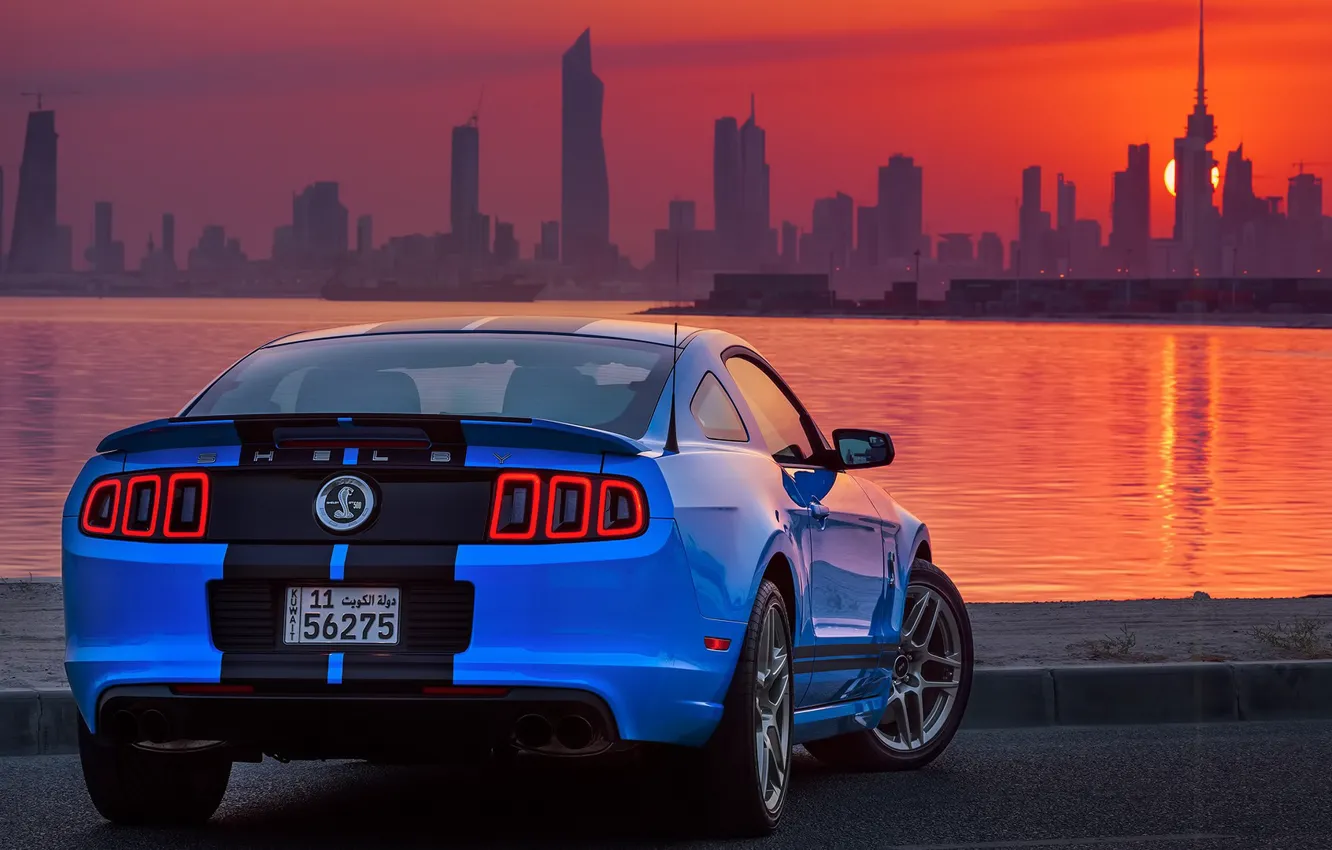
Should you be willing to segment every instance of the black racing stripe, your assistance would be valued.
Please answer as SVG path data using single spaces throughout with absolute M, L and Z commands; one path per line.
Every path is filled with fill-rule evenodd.
M 814 644 L 807 646 L 798 646 L 794 648 L 792 655 L 793 659 L 797 660 L 809 658 L 813 658 L 816 654 L 817 648 Z
M 221 661 L 221 682 L 225 684 L 265 681 L 284 681 L 306 683 L 326 683 L 328 673 L 328 654 L 323 652 L 281 652 L 277 653 L 223 653 Z
M 372 544 L 349 544 L 344 567 L 344 581 L 419 580 L 450 582 L 454 580 L 458 547 L 453 545 Z
M 348 652 L 343 657 L 342 683 L 347 684 L 392 680 L 417 682 L 423 685 L 447 685 L 453 683 L 454 656 L 450 654 L 396 654 L 390 653 Z
M 223 579 L 328 579 L 334 544 L 230 544 L 227 548 L 223 562 Z
M 514 317 L 507 316 L 495 318 L 476 329 L 480 332 L 511 332 L 573 334 L 597 320 L 585 317 L 564 317 L 558 316 Z
M 793 662 L 793 671 L 797 674 L 852 670 L 864 670 L 879 669 L 881 665 L 879 658 L 862 657 L 858 658 L 839 658 L 810 660 Z
M 817 656 L 821 658 L 856 657 L 877 657 L 884 652 L 896 652 L 897 646 L 893 644 L 879 643 L 863 643 L 861 644 L 845 644 L 823 645 L 817 647 Z

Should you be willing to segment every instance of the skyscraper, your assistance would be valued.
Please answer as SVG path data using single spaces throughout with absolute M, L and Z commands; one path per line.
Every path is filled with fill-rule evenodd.
M 1056 227 L 1059 233 L 1067 237 L 1070 233 L 1076 218 L 1076 184 L 1066 180 L 1061 172 L 1057 177 L 1057 206 Z
M 540 239 L 536 259 L 546 261 L 557 262 L 560 258 L 560 225 L 558 221 L 542 221 L 540 227 Z
M 4 249 L 5 242 L 4 231 L 4 215 L 5 205 L 4 182 L 4 170 L 0 166 L 0 272 L 3 272 L 6 262 L 6 253 Z
M 296 255 L 293 259 L 298 262 L 319 265 L 327 264 L 348 251 L 348 209 L 339 200 L 339 183 L 332 181 L 319 181 L 308 186 L 300 193 L 293 196 L 292 247 Z
M 175 224 L 174 215 L 170 213 L 164 213 L 162 217 L 162 235 L 161 252 L 174 269 L 176 261 L 175 246 Z
M 64 263 L 61 256 L 62 240 L 58 231 L 56 200 L 57 174 L 57 137 L 53 110 L 38 110 L 28 114 L 23 155 L 21 163 L 10 250 L 9 270 L 17 274 L 60 270 Z
M 1111 256 L 1115 266 L 1131 274 L 1135 271 L 1145 272 L 1150 266 L 1149 246 L 1151 242 L 1150 209 L 1151 161 L 1149 144 L 1128 146 L 1127 168 L 1114 174 L 1112 209 L 1112 228 L 1109 240 Z
M 1191 257 L 1193 267 L 1204 273 L 1216 272 L 1219 264 L 1219 221 L 1213 198 L 1214 191 L 1213 172 L 1218 164 L 1208 147 L 1217 136 L 1214 117 L 1206 110 L 1205 85 L 1203 0 L 1199 0 L 1199 23 L 1198 66 L 1195 107 L 1188 118 L 1186 135 L 1174 140 L 1174 158 L 1175 218 L 1173 239 Z
M 93 242 L 85 252 L 85 257 L 97 273 L 112 274 L 124 272 L 124 242 L 113 240 L 113 207 L 111 202 L 99 201 L 94 204 L 94 223 Z
M 741 161 L 739 123 L 733 116 L 716 119 L 714 126 L 713 175 L 714 225 L 721 261 L 727 265 L 736 264 L 739 259 L 741 220 Z
M 1288 190 L 1287 210 L 1293 254 L 1292 259 L 1295 273 L 1304 275 L 1314 273 L 1320 265 L 1323 219 L 1323 180 L 1304 171 L 1302 165 L 1300 172 L 1289 179 Z
M 610 256 L 608 175 L 602 130 L 604 85 L 593 71 L 589 28 L 583 32 L 562 57 L 561 206 L 563 263 L 588 269 L 608 269 L 615 259 Z
M 878 212 L 877 206 L 860 206 L 857 210 L 857 215 L 855 259 L 857 267 L 864 269 L 871 269 L 879 266 L 879 235 Z
M 1049 224 L 1049 215 L 1042 208 L 1042 171 L 1040 166 L 1033 165 L 1023 170 L 1022 177 L 1022 193 L 1019 211 L 1019 255 L 1016 259 L 1020 264 L 1020 273 L 1026 275 L 1033 275 L 1047 269 L 1047 251 Z
M 364 256 L 374 252 L 373 233 L 373 217 L 367 213 L 358 217 L 356 225 L 356 254 Z
M 479 129 L 473 119 L 466 124 L 452 129 L 451 151 L 450 224 L 455 249 L 466 256 L 478 256 L 485 253 L 484 243 L 479 243 Z
M 880 259 L 910 259 L 921 246 L 923 233 L 923 169 L 915 164 L 912 157 L 894 153 L 886 167 L 880 167 L 878 178 L 878 214 L 880 233 Z
M 752 263 L 764 261 L 764 251 L 770 228 L 770 173 L 766 158 L 766 132 L 756 123 L 755 98 L 751 93 L 751 109 L 749 117 L 739 130 L 739 140 L 741 160 L 741 242 L 745 259 Z
M 1004 270 L 1004 249 L 1002 241 L 998 234 L 993 232 L 983 232 L 980 237 L 977 248 L 977 260 L 987 274 L 998 275 Z

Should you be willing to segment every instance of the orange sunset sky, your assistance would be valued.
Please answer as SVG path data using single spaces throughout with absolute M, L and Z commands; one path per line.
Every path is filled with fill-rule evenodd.
M 785 218 L 807 228 L 813 199 L 840 190 L 873 204 L 877 169 L 894 152 L 910 153 L 924 168 L 927 232 L 994 230 L 1013 237 L 1022 167 L 1045 166 L 1047 208 L 1053 208 L 1056 172 L 1079 184 L 1079 215 L 1108 221 L 1112 172 L 1123 167 L 1128 143 L 1152 143 L 1155 233 L 1168 236 L 1172 202 L 1160 177 L 1194 98 L 1197 4 L 1184 0 L 373 0 L 6 0 L 0 13 L 0 162 L 5 171 L 4 245 L 8 245 L 27 107 L 18 92 L 45 89 L 60 131 L 60 219 L 74 226 L 76 258 L 91 239 L 93 201 L 115 202 L 115 232 L 135 267 L 162 211 L 176 212 L 180 259 L 205 223 L 223 223 L 252 258 L 269 255 L 272 227 L 290 220 L 290 193 L 317 179 L 339 180 L 351 217 L 372 212 L 377 236 L 448 229 L 449 128 L 466 120 L 485 87 L 481 113 L 483 211 L 516 224 L 524 255 L 530 255 L 539 220 L 559 217 L 559 55 L 586 26 L 592 29 L 594 67 L 606 85 L 605 139 L 611 180 L 612 239 L 639 264 L 651 259 L 651 228 L 664 226 L 669 198 L 696 198 L 701 226 L 711 226 L 711 122 L 721 115 L 744 115 L 752 90 L 768 142 L 774 226 Z M 1242 140 L 1254 162 L 1258 194 L 1283 194 L 1296 160 L 1332 176 L 1332 3 L 1327 0 L 1208 0 L 1208 100 L 1218 122 L 1217 158 Z

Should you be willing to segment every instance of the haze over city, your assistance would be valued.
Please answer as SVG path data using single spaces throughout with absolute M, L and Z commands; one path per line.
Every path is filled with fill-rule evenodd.
M 1192 2 L 862 3 L 832 0 L 814 11 L 792 3 L 627 3 L 612 7 L 576 0 L 554 7 L 516 0 L 466 6 L 426 3 L 233 3 L 181 19 L 157 2 L 100 3 L 18 3 L 0 37 L 0 76 L 9 105 L 0 135 L 0 164 L 15 187 L 22 144 L 23 91 L 43 90 L 60 117 L 59 206 L 79 256 L 91 237 L 93 201 L 114 199 L 117 235 L 135 262 L 164 210 L 175 212 L 180 241 L 188 246 L 205 223 L 223 222 L 253 257 L 268 255 L 274 226 L 290 218 L 291 193 L 316 180 L 336 180 L 352 217 L 373 212 L 376 236 L 448 229 L 450 131 L 480 107 L 482 210 L 514 225 L 525 255 L 539 236 L 539 221 L 560 218 L 560 56 L 584 28 L 591 27 L 594 70 L 605 85 L 604 129 L 613 241 L 638 265 L 653 258 L 653 229 L 665 227 L 668 199 L 696 199 L 699 227 L 712 227 L 713 121 L 723 115 L 747 116 L 751 92 L 767 139 L 773 227 L 787 219 L 808 230 L 812 200 L 843 191 L 860 203 L 873 203 L 877 170 L 895 152 L 910 154 L 925 171 L 924 228 L 927 233 L 994 231 L 1016 239 L 1022 168 L 1043 165 L 1045 208 L 1055 209 L 1055 173 L 1077 182 L 1079 217 L 1097 219 L 1108 234 L 1112 179 L 1130 142 L 1152 144 L 1152 235 L 1169 236 L 1174 204 L 1159 175 L 1193 97 L 1197 8 Z M 1332 9 L 1319 0 L 1254 4 L 1213 0 L 1208 6 L 1208 107 L 1217 118 L 1217 159 L 1242 142 L 1255 167 L 1256 195 L 1282 195 L 1300 160 L 1322 174 L 1332 159 L 1332 116 L 1316 106 L 1332 82 L 1332 66 L 1312 62 L 1332 39 Z M 13 222 L 14 188 L 7 189 L 4 221 Z

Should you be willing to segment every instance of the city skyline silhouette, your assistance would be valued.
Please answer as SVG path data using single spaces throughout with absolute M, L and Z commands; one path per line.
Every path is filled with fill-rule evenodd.
M 1110 189 L 1129 143 L 1148 142 L 1155 150 L 1149 184 L 1153 237 L 1169 236 L 1174 204 L 1160 177 L 1192 95 L 1194 3 L 1181 2 L 1161 11 L 1131 4 L 1129 22 L 1108 26 L 1104 3 L 1073 16 L 1062 4 L 1043 4 L 1045 13 L 998 33 L 990 46 L 975 45 L 975 20 L 934 21 L 912 5 L 899 16 L 924 44 L 903 58 L 879 59 L 863 35 L 760 33 L 723 51 L 701 42 L 680 50 L 670 101 L 639 98 L 645 74 L 659 78 L 669 26 L 657 46 L 629 51 L 624 21 L 608 20 L 605 40 L 592 20 L 594 67 L 605 88 L 605 154 L 610 186 L 611 239 L 640 266 L 651 259 L 653 230 L 665 227 L 669 199 L 695 200 L 699 228 L 712 228 L 712 122 L 737 112 L 752 88 L 761 104 L 771 175 L 772 227 L 788 219 L 808 232 L 815 199 L 845 191 L 858 205 L 874 203 L 875 173 L 895 152 L 912 156 L 925 172 L 923 227 L 930 234 L 996 231 L 1006 244 L 1019 233 L 1020 170 L 1036 163 L 1045 169 L 1044 207 L 1055 211 L 1053 176 L 1061 172 L 1078 185 L 1078 211 L 1111 232 Z M 223 224 L 252 257 L 269 255 L 272 228 L 286 219 L 290 195 L 319 180 L 336 180 L 353 218 L 372 213 L 375 236 L 450 230 L 449 144 L 452 127 L 463 124 L 483 83 L 488 94 L 480 124 L 481 209 L 514 225 L 523 255 L 529 257 L 542 221 L 560 219 L 559 46 L 553 42 L 506 69 L 493 67 L 504 43 L 484 42 L 493 58 L 480 57 L 471 71 L 425 62 L 413 95 L 417 117 L 395 114 L 398 122 L 429 120 L 432 133 L 402 133 L 402 126 L 345 110 L 348 137 L 357 126 L 378 128 L 381 139 L 348 156 L 345 141 L 305 131 L 256 139 L 254 125 L 283 126 L 273 108 L 284 100 L 282 76 L 268 98 L 225 92 L 220 75 L 195 74 L 196 92 L 178 91 L 175 105 L 213 106 L 214 136 L 236 139 L 227 155 L 204 162 L 207 146 L 172 145 L 164 157 L 151 125 L 123 126 L 163 93 L 149 84 L 136 96 L 123 70 L 100 90 L 70 72 L 48 74 L 48 104 L 59 112 L 61 219 L 71 225 L 76 257 L 93 238 L 92 202 L 109 199 L 115 203 L 115 236 L 126 243 L 127 262 L 134 264 L 164 210 L 176 214 L 181 243 L 190 245 L 205 224 Z M 1211 150 L 1219 160 L 1241 140 L 1258 165 L 1254 180 L 1258 196 L 1282 194 L 1295 162 L 1329 160 L 1321 116 L 1299 106 L 1298 92 L 1332 76 L 1332 62 L 1290 75 L 1292 97 L 1254 105 L 1250 81 L 1235 82 L 1242 71 L 1283 69 L 1272 48 L 1311 39 L 1332 28 L 1332 12 L 1294 1 L 1274 7 L 1262 18 L 1246 19 L 1243 7 L 1214 0 L 1208 7 L 1208 99 L 1221 131 Z M 1115 101 L 1144 71 L 1130 68 L 1116 85 L 1088 86 L 1086 64 L 1073 66 L 1072 80 L 1049 79 L 1042 88 L 1015 88 L 988 113 L 960 108 L 986 75 L 967 76 L 1016 44 L 1026 45 L 1006 67 L 1011 81 L 1060 51 L 1125 49 L 1159 80 L 1132 105 L 1142 132 L 1114 126 L 1125 105 Z M 853 75 L 829 73 L 828 63 L 890 61 L 928 73 L 942 59 L 956 66 L 950 73 L 870 87 Z M 1054 93 L 1078 82 L 1100 118 L 1074 129 L 1096 142 L 1067 146 L 1067 118 L 1039 106 Z M 808 88 L 841 79 L 840 101 L 866 101 L 840 123 L 792 120 L 792 110 L 809 105 Z M 12 222 L 22 131 L 0 137 L 0 165 L 8 176 L 4 222 Z M 539 107 L 514 139 L 514 82 L 539 79 Z M 536 42 L 563 29 L 565 49 L 581 27 L 548 16 L 507 43 Z M 38 77 L 21 52 L 4 61 L 7 77 Z M 876 140 L 856 127 L 885 122 L 898 124 Z M 407 177 L 371 179 L 385 158 Z M 785 42 L 789 61 L 773 63 L 770 47 Z M 1062 38 L 1041 29 L 1080 20 Z M 920 93 L 919 101 L 899 108 L 904 87 Z M 293 69 L 287 86 L 297 89 L 310 76 Z M 850 60 L 827 58 L 838 39 Z M 386 85 L 378 97 L 393 104 L 399 91 Z M 636 119 L 639 136 L 624 136 L 625 122 Z M 281 182 L 263 178 L 276 169 L 293 175 Z M 144 152 L 127 169 L 125 149 Z M 293 47 L 288 65 L 299 66 L 304 54 Z M 110 126 L 89 126 L 98 115 L 111 118 Z M 942 86 L 950 101 L 926 98 Z M 246 76 L 224 82 L 243 91 Z M 773 84 L 800 71 L 789 87 Z M 1005 139 L 1024 134 L 1024 149 Z M 426 164 L 411 153 L 430 151 Z M 1100 39 L 1086 21 L 1099 21 Z M 373 72 L 364 86 L 380 85 Z M 168 125 L 167 136 L 186 130 Z M 361 101 L 355 89 L 344 100 Z

